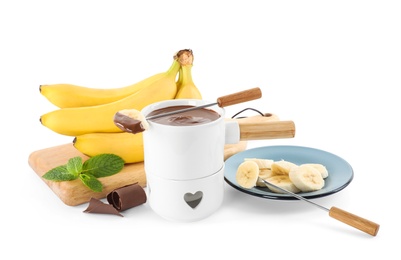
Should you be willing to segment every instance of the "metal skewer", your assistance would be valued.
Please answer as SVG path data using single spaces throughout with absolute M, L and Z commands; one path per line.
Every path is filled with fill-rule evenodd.
M 342 222 L 353 227 L 373 236 L 377 235 L 380 225 L 366 219 L 360 217 L 336 207 L 332 207 L 329 209 L 313 202 L 299 195 L 287 190 L 282 188 L 263 179 L 258 176 L 258 180 L 283 192 L 291 195 L 299 199 L 309 203 L 319 208 L 329 212 L 329 216 Z

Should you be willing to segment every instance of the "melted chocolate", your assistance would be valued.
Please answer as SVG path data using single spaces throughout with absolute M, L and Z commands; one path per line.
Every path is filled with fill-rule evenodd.
M 177 126 L 187 126 L 208 123 L 218 119 L 220 116 L 218 113 L 212 110 L 204 108 L 199 108 L 199 109 L 188 111 L 166 116 L 161 117 L 148 120 L 161 124 Z M 169 112 L 194 107 L 189 105 L 181 105 L 179 106 L 172 106 L 159 109 L 153 111 L 147 116 L 151 116 Z

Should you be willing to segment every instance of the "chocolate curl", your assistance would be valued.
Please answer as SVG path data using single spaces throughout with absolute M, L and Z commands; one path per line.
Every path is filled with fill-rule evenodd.
M 88 207 L 84 212 L 89 213 L 93 213 L 110 214 L 114 214 L 123 217 L 123 215 L 118 212 L 118 210 L 111 205 L 110 204 L 106 204 L 101 201 L 97 199 L 92 197 L 90 200 Z
M 107 195 L 107 200 L 113 207 L 119 211 L 123 211 L 129 208 L 131 208 L 145 203 L 147 199 L 146 194 L 143 188 L 137 183 L 134 184 L 125 186 L 117 189 L 111 192 Z
M 107 200 L 110 204 L 106 204 L 101 201 L 97 199 L 92 197 L 90 200 L 88 207 L 84 212 L 88 213 L 92 213 L 113 214 L 123 217 L 119 212 L 145 203 L 147 199 L 146 194 L 144 190 L 138 183 L 133 183 L 135 184 L 125 186 L 114 190 L 107 195 Z

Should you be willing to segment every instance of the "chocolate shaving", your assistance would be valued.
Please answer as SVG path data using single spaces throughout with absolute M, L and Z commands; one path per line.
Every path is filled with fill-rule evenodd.
M 119 213 L 117 209 L 115 209 L 112 205 L 103 203 L 103 202 L 97 199 L 92 197 L 90 200 L 88 207 L 84 212 L 87 213 L 93 213 L 110 214 L 114 214 L 123 217 L 123 215 Z
M 117 189 L 113 191 L 107 195 L 107 201 L 111 204 L 119 211 L 123 211 L 129 208 L 131 208 L 145 203 L 147 199 L 146 196 L 145 192 L 141 186 L 139 184 L 135 183 L 135 184 L 125 186 Z
M 109 204 L 106 204 L 101 201 L 97 199 L 92 197 L 89 202 L 88 208 L 83 212 L 87 213 L 91 213 L 114 214 L 123 217 L 119 212 L 145 203 L 147 199 L 146 194 L 144 190 L 138 183 L 134 183 L 114 190 L 107 195 L 107 200 Z

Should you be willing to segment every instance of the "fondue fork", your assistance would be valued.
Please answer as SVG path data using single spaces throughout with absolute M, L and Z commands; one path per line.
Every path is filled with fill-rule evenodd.
M 273 187 L 298 199 L 309 203 L 329 213 L 329 216 L 342 222 L 346 224 L 362 231 L 370 235 L 375 236 L 377 235 L 380 225 L 373 222 L 338 208 L 333 206 L 329 209 L 311 201 L 301 196 L 278 186 L 259 177 L 258 176 L 258 180 L 264 183 L 268 186 L 273 186 Z
M 146 120 L 149 120 L 162 117 L 180 113 L 195 110 L 212 106 L 217 105 L 220 107 L 225 107 L 236 104 L 257 99 L 261 98 L 262 94 L 260 88 L 252 88 L 247 90 L 227 95 L 217 98 L 217 102 L 183 109 L 173 111 L 155 115 L 146 117 Z

